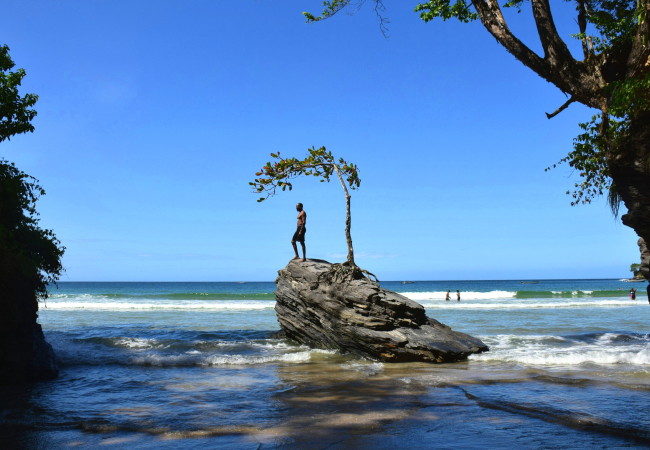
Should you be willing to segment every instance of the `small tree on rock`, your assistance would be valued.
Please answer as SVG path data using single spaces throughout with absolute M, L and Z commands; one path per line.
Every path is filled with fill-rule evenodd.
M 641 265 L 638 263 L 634 263 L 636 264 L 631 264 L 630 269 L 630 270 L 633 274 L 633 278 L 636 279 L 642 279 L 643 277 L 640 270 Z
M 255 175 L 260 178 L 255 178 L 250 184 L 256 193 L 266 194 L 256 201 L 261 202 L 276 194 L 277 189 L 284 191 L 293 188 L 291 180 L 300 176 L 312 176 L 320 178 L 320 182 L 329 182 L 332 175 L 336 175 L 342 187 L 346 201 L 346 212 L 345 233 L 348 251 L 346 263 L 333 265 L 333 278 L 359 278 L 366 274 L 374 277 L 374 275 L 356 266 L 351 235 L 351 196 L 348 189 L 355 190 L 359 188 L 361 180 L 358 175 L 358 168 L 355 164 L 347 162 L 342 158 L 336 159 L 333 154 L 324 147 L 317 148 L 313 147 L 308 150 L 308 156 L 301 160 L 294 157 L 290 158 L 284 158 L 279 153 L 271 153 L 271 157 L 276 161 L 266 163 Z

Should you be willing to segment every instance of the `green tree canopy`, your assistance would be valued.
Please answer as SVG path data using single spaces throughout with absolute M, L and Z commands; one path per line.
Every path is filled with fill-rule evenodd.
M 34 127 L 30 121 L 36 116 L 37 112 L 32 108 L 38 99 L 38 96 L 31 94 L 20 96 L 18 89 L 26 72 L 22 68 L 11 72 L 15 65 L 9 54 L 9 47 L 5 45 L 0 46 L 0 142 L 10 139 L 14 135 L 34 131 Z
M 52 231 L 40 228 L 35 203 L 45 192 L 34 178 L 26 174 L 4 159 L 0 159 L 0 289 L 4 311 L 16 307 L 12 303 L 19 299 L 37 296 L 47 297 L 47 284 L 57 280 L 62 272 L 61 258 L 65 250 L 55 236 Z M 8 46 L 0 46 L 0 142 L 10 139 L 14 135 L 27 132 L 33 132 L 34 128 L 30 121 L 36 116 L 36 111 L 32 109 L 38 98 L 35 94 L 20 95 L 18 89 L 25 74 L 23 69 L 12 70 L 15 65 L 10 56 Z
M 61 259 L 64 249 L 52 231 L 40 228 L 38 216 L 35 206 L 37 199 L 46 192 L 37 184 L 37 180 L 21 171 L 5 160 L 0 160 L 0 288 L 4 293 L 11 292 L 17 293 L 33 292 L 42 297 L 47 296 L 47 284 L 57 281 L 63 270 Z M 9 296 L 2 298 L 10 300 Z

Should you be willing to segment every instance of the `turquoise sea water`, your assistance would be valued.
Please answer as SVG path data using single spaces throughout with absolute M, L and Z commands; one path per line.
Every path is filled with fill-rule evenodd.
M 428 315 L 456 329 L 483 339 L 492 350 L 457 364 L 383 364 L 324 350 L 314 350 L 269 337 L 278 327 L 274 310 L 274 283 L 61 283 L 41 307 L 39 320 L 61 363 L 60 378 L 27 387 L 1 388 L 0 440 L 9 448 L 61 448 L 94 446 L 148 448 L 395 448 L 568 448 L 649 447 L 650 421 L 645 412 L 650 409 L 650 307 L 646 294 L 646 283 L 628 283 L 617 280 L 514 280 L 510 281 L 442 281 L 386 282 L 381 284 L 425 305 Z M 636 300 L 630 300 L 629 289 L 638 289 Z M 452 290 L 451 302 L 444 301 L 446 290 Z

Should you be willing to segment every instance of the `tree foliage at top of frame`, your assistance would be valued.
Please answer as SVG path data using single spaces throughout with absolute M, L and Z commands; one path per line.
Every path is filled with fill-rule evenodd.
M 578 124 L 582 131 L 574 140 L 573 149 L 567 156 L 551 167 L 566 163 L 576 170 L 582 179 L 574 185 L 574 192 L 567 192 L 572 195 L 572 204 L 589 203 L 596 197 L 606 192 L 610 192 L 610 203 L 616 215 L 618 202 L 608 168 L 608 160 L 623 151 L 631 122 L 638 118 L 647 118 L 650 110 L 650 63 L 642 57 L 636 63 L 637 67 L 633 70 L 626 66 L 632 42 L 640 37 L 643 46 L 647 48 L 650 44 L 647 22 L 650 18 L 650 2 L 646 0 L 566 0 L 576 5 L 576 20 L 579 30 L 573 36 L 581 41 L 587 70 L 600 71 L 599 75 L 607 79 L 606 85 L 599 88 L 593 95 L 599 99 L 588 102 L 573 98 L 557 112 L 563 110 L 571 101 L 580 101 L 601 111 L 589 121 Z M 549 0 L 473 0 L 431 0 L 416 5 L 415 10 L 423 21 L 456 19 L 465 23 L 480 19 L 487 28 L 503 30 L 508 27 L 500 14 L 499 8 L 513 8 L 520 11 L 527 3 L 549 14 L 543 25 L 538 21 L 538 34 L 544 45 L 568 59 L 573 59 L 568 50 L 563 54 L 564 43 L 555 35 Z M 497 38 L 506 48 L 529 67 L 535 66 L 529 62 L 536 57 L 517 52 L 526 47 L 508 30 L 504 30 L 504 40 Z M 324 10 L 319 17 L 303 12 L 309 22 L 321 20 L 332 16 L 354 2 L 350 0 L 323 1 Z M 383 7 L 382 0 L 370 0 L 373 4 Z M 367 0 L 359 0 L 353 3 L 361 5 Z M 560 81 L 557 86 L 565 90 Z
M 0 142 L 8 140 L 14 135 L 34 131 L 34 127 L 31 123 L 32 119 L 36 116 L 37 112 L 32 108 L 38 100 L 38 96 L 34 94 L 27 94 L 23 96 L 19 94 L 18 89 L 26 72 L 22 69 L 17 69 L 11 72 L 15 65 L 9 54 L 9 47 L 5 45 L 0 47 Z

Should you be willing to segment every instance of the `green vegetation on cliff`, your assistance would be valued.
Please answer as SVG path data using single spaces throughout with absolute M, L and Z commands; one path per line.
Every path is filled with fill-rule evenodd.
M 0 289 L 3 293 L 2 302 L 10 302 L 30 291 L 40 297 L 47 296 L 46 287 L 48 283 L 55 282 L 62 272 L 61 257 L 64 251 L 52 231 L 40 228 L 35 204 L 39 197 L 45 193 L 34 178 L 26 174 L 4 159 L 0 159 Z M 0 46 L 0 142 L 10 139 L 13 135 L 34 131 L 31 121 L 36 115 L 36 111 L 32 109 L 38 98 L 35 94 L 20 95 L 18 89 L 25 74 L 23 69 L 12 70 L 15 65 L 10 56 L 8 46 Z
M 45 192 L 34 178 L 21 171 L 13 164 L 0 158 L 0 382 L 22 382 L 46 379 L 56 376 L 58 372 L 52 348 L 46 343 L 40 326 L 37 322 L 38 299 L 47 297 L 47 284 L 57 281 L 63 270 L 61 258 L 65 250 L 51 230 L 41 229 L 35 203 Z M 18 90 L 25 73 L 21 68 L 13 71 L 14 65 L 7 46 L 0 46 L 0 142 L 10 139 L 13 135 L 34 131 L 31 121 L 37 113 L 32 108 L 38 97 L 32 94 L 21 96 Z
M 45 297 L 47 284 L 55 282 L 63 270 L 61 260 L 64 250 L 51 230 L 43 229 L 38 226 L 39 220 L 35 205 L 38 198 L 45 193 L 34 178 L 17 169 L 13 164 L 0 159 L 0 289 L 5 293 L 15 293 L 15 297 L 11 295 L 3 296 L 3 302 L 10 302 L 30 291 L 40 297 Z
M 640 270 L 642 264 L 636 263 L 635 264 L 631 264 L 630 269 L 630 270 L 633 274 L 633 278 L 636 279 L 643 279 L 644 277 Z

